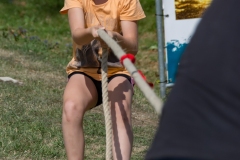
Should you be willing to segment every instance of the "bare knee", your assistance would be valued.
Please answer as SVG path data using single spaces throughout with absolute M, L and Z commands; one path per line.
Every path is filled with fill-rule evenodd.
M 63 107 L 63 120 L 64 120 L 71 123 L 72 122 L 81 122 L 84 114 L 84 111 L 80 105 L 73 101 L 69 100 L 67 101 L 65 101 Z

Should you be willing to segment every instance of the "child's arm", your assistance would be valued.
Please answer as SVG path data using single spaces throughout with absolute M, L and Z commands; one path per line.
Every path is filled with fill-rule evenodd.
M 116 32 L 109 33 L 113 35 L 113 37 L 124 50 L 128 53 L 130 53 L 136 55 L 138 51 L 138 31 L 137 22 L 135 21 L 121 21 L 122 32 L 124 34 L 122 35 Z
M 80 8 L 72 8 L 68 10 L 68 16 L 70 28 L 72 36 L 73 39 L 76 44 L 80 45 L 84 45 L 89 43 L 94 39 L 98 38 L 97 30 L 104 27 L 98 26 L 87 28 L 85 28 L 84 14 L 82 9 Z
M 72 36 L 73 39 L 76 44 L 80 45 L 84 45 L 90 43 L 93 39 L 97 39 L 100 40 L 100 39 L 97 32 L 98 29 L 104 29 L 104 27 L 100 26 L 96 26 L 88 28 L 85 28 L 84 14 L 82 9 L 80 8 L 72 8 L 68 10 L 68 16 L 70 28 Z M 120 34 L 116 32 L 111 31 L 107 31 L 109 35 L 119 43 L 119 44 L 126 52 L 131 53 L 135 55 L 138 51 L 138 35 L 137 22 L 135 21 L 121 21 L 121 24 L 123 36 Z

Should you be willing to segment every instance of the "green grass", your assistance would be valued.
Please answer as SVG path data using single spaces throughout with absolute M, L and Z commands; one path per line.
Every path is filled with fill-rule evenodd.
M 8 76 L 22 81 L 23 85 L 14 84 L 10 82 L 0 82 L 0 159 L 66 159 L 61 129 L 62 96 L 66 82 L 66 76 L 65 69 L 66 65 L 71 58 L 71 41 L 67 17 L 58 13 L 63 4 L 62 0 L 37 1 L 35 0 L 14 0 L 10 3 L 11 0 L 1 0 L 0 6 L 0 76 Z M 133 102 L 133 111 L 132 118 L 133 122 L 134 140 L 132 158 L 136 160 L 142 159 L 150 145 L 156 129 L 158 119 L 153 109 L 140 90 L 136 86 Z M 148 50 L 152 45 L 156 45 L 156 35 L 154 9 L 154 1 L 141 1 L 148 17 L 139 23 L 140 41 L 140 50 L 137 59 L 136 65 L 147 77 L 148 81 L 154 82 L 158 81 L 158 55 L 156 50 Z M 104 159 L 105 149 L 105 134 L 104 117 L 102 107 L 98 107 L 88 112 L 85 116 L 84 125 L 86 140 L 86 159 Z M 155 83 L 155 93 L 159 94 L 159 84 Z

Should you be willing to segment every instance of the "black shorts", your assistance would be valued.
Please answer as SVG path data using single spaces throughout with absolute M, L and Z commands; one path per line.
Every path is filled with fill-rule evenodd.
M 75 72 L 71 73 L 69 76 L 68 74 L 68 79 L 70 79 L 72 75 L 73 76 L 75 74 L 81 74 L 86 76 L 91 79 L 95 86 L 98 94 L 98 99 L 97 103 L 95 107 L 101 105 L 102 103 L 102 86 L 101 81 L 96 80 L 88 75 L 82 72 Z M 127 75 L 123 74 L 117 74 L 115 75 L 114 75 L 108 78 L 108 83 L 114 78 L 118 76 L 120 76 L 124 77 L 129 81 L 132 86 L 134 85 L 134 84 L 131 77 Z

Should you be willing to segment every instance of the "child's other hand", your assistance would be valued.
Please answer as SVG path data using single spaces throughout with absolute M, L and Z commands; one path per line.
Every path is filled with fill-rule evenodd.
M 99 37 L 98 41 L 99 40 L 101 44 L 101 47 L 105 48 L 109 48 L 109 46 Z M 113 38 L 113 33 L 114 32 L 110 31 L 104 29 L 105 32 L 112 38 Z
M 91 33 L 93 37 L 93 38 L 98 39 L 100 38 L 97 31 L 100 29 L 103 29 L 104 31 L 105 27 L 98 25 L 99 26 L 95 26 L 91 27 Z
M 114 35 L 112 34 L 115 34 L 111 31 L 105 30 L 105 27 L 101 26 L 95 26 L 91 28 L 92 34 L 92 35 L 94 38 L 95 39 L 99 41 L 101 45 L 101 47 L 105 48 L 109 48 L 107 44 L 100 38 L 97 31 L 100 29 L 103 29 L 112 39 Z

